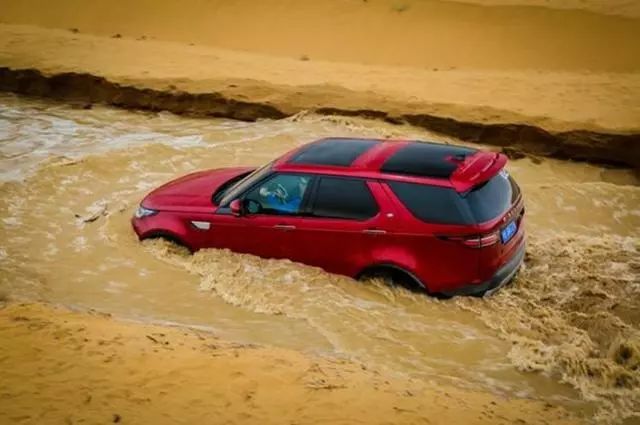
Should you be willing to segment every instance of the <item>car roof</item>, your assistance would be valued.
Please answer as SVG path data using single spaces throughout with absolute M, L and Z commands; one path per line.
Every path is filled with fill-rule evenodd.
M 274 163 L 274 169 L 281 172 L 294 172 L 319 173 L 340 176 L 395 180 L 440 186 L 452 187 L 458 191 L 463 192 L 493 177 L 506 163 L 506 157 L 501 154 L 483 151 L 463 146 L 412 140 L 403 140 L 332 137 L 318 140 L 300 147 L 286 154 Z

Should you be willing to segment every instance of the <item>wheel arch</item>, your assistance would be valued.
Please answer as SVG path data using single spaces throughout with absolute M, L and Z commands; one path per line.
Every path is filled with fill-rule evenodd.
M 172 231 L 164 229 L 155 229 L 151 230 L 140 236 L 140 240 L 151 239 L 164 239 L 168 241 L 187 248 L 193 253 L 194 251 L 193 247 L 188 244 L 183 237 Z
M 393 281 L 414 291 L 421 290 L 430 293 L 428 286 L 412 272 L 408 270 L 404 267 L 394 263 L 388 262 L 382 262 L 369 265 L 356 274 L 356 279 L 360 280 L 364 278 L 378 274 L 390 274 Z

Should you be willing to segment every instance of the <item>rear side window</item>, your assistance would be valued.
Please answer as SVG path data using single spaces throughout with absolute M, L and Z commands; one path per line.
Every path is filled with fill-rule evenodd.
M 361 220 L 370 218 L 376 215 L 378 211 L 378 206 L 365 181 L 356 179 L 348 179 L 329 177 L 322 177 L 319 182 L 314 203 L 312 209 L 312 215 L 318 217 L 350 219 Z
M 441 187 L 410 183 L 390 181 L 388 183 L 392 190 L 413 215 L 426 222 L 444 224 L 476 224 L 485 222 L 495 218 L 506 212 L 516 200 L 520 192 L 515 182 L 506 172 L 503 171 L 485 183 L 464 194 L 459 194 L 452 188 Z
M 481 223 L 493 219 L 507 211 L 516 200 L 520 192 L 518 187 L 514 180 L 503 170 L 497 175 L 485 183 L 476 187 L 466 194 L 465 198 L 477 223 Z
M 462 197 L 452 188 L 425 185 L 421 184 L 390 181 L 388 183 L 394 193 L 413 215 L 426 222 L 444 224 L 473 224 L 473 219 Z

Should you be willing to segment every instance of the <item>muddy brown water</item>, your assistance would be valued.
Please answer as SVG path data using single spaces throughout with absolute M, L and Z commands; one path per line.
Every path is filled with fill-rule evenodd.
M 171 244 L 156 241 L 139 244 L 129 225 L 130 216 L 145 193 L 161 183 L 194 170 L 228 166 L 262 164 L 296 146 L 316 138 L 333 135 L 409 138 L 457 142 L 409 127 L 388 125 L 377 121 L 303 115 L 283 120 L 249 123 L 220 119 L 189 119 L 167 114 L 136 113 L 102 107 L 89 110 L 0 94 L 0 295 L 13 299 L 42 300 L 82 309 L 93 308 L 128 319 L 202 327 L 234 341 L 281 346 L 317 354 L 350 358 L 380 371 L 514 396 L 542 399 L 562 404 L 598 422 L 634 421 L 640 418 L 640 191 L 633 172 L 577 163 L 527 158 L 511 161 L 508 168 L 522 186 L 526 199 L 529 242 L 525 267 L 513 283 L 488 299 L 437 300 L 374 282 L 360 282 L 287 261 L 268 260 L 209 249 L 190 256 Z

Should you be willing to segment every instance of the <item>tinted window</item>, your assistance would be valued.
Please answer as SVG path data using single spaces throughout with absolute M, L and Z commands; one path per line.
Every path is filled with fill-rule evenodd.
M 390 181 L 388 183 L 392 190 L 405 206 L 410 210 L 413 215 L 422 220 L 427 222 L 445 224 L 473 224 L 473 219 L 467 206 L 463 199 L 454 189 L 450 188 L 411 183 L 397 182 Z
M 354 160 L 379 142 L 375 140 L 351 139 L 329 139 L 314 143 L 293 157 L 290 161 L 291 163 L 323 165 L 338 166 L 349 166 Z
M 504 171 L 485 183 L 464 194 L 460 194 L 451 188 L 439 187 L 419 184 L 398 182 L 387 182 L 393 191 L 414 216 L 426 222 L 445 224 L 475 224 L 485 222 L 495 218 L 506 212 L 515 201 L 520 193 L 515 181 Z
M 397 174 L 404 174 L 448 178 L 458 166 L 457 162 L 451 161 L 451 158 L 457 158 L 461 159 L 476 152 L 476 150 L 461 146 L 431 143 L 421 142 L 415 142 L 399 150 L 386 160 L 380 171 Z
M 519 195 L 519 189 L 511 177 L 505 171 L 501 171 L 500 173 L 485 183 L 471 190 L 465 197 L 466 200 L 477 223 L 481 223 L 492 219 L 506 212 Z
M 323 177 L 319 182 L 312 210 L 313 215 L 319 217 L 353 219 L 360 220 L 370 218 L 376 215 L 378 211 L 378 207 L 374 198 L 364 180 Z

